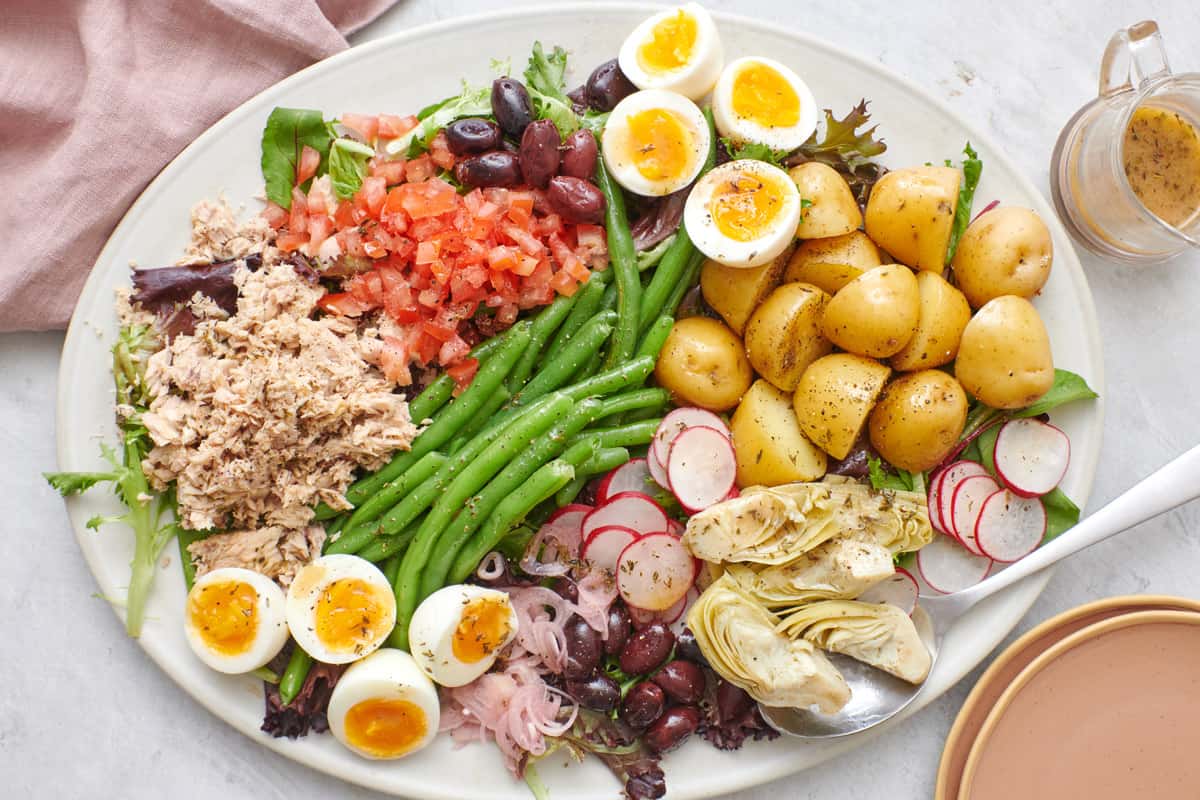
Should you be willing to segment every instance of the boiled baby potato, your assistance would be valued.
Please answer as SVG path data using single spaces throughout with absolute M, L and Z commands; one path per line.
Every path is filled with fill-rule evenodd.
M 960 169 L 948 167 L 922 166 L 888 172 L 873 186 L 865 213 L 865 231 L 873 241 L 900 262 L 914 268 L 940 272 L 944 269 L 948 245 L 955 215 L 961 177 Z
M 1027 299 L 1007 294 L 991 300 L 978 310 L 963 331 L 955 364 L 955 374 L 965 390 L 985 405 L 999 409 L 1017 409 L 1030 405 L 1050 389 L 1054 380 L 1054 369 L 1049 337 L 1037 310 Z
M 847 283 L 866 271 L 881 265 L 882 261 L 878 248 L 864 232 L 856 230 L 844 235 L 803 241 L 791 256 L 784 274 L 784 281 L 809 283 L 831 294 L 835 293 Z
M 984 214 L 968 226 L 958 244 L 952 263 L 956 283 L 972 306 L 978 308 L 994 298 L 1004 295 L 1015 295 L 1029 299 L 1036 295 L 1045 284 L 1051 271 L 1053 252 L 1051 236 L 1045 224 L 1036 213 L 1029 209 L 1017 207 L 1000 207 Z
M 817 480 L 826 473 L 826 455 L 802 434 L 789 394 L 780 390 L 765 380 L 759 379 L 748 390 L 733 415 L 730 425 L 737 463 L 737 482 L 740 487 L 755 485 L 775 486 L 786 483 Z
M 660 354 L 655 371 L 658 383 L 669 391 L 680 404 L 697 406 L 715 411 L 726 410 L 735 406 L 749 387 L 753 376 L 740 341 L 732 331 L 719 321 L 703 317 L 692 317 L 676 321 Z
M 923 472 L 939 464 L 956 444 L 965 426 L 968 403 L 966 395 L 959 383 L 950 375 L 940 370 L 929 369 L 901 376 L 887 385 L 870 415 L 869 432 L 871 444 L 882 457 L 896 467 L 913 472 Z
M 801 429 L 808 438 L 836 459 L 843 459 L 848 455 L 860 433 L 876 400 L 890 373 L 887 366 L 871 359 L 848 353 L 837 353 L 816 360 L 804 371 L 793 398 L 793 406 Z
M 802 283 L 788 283 L 777 287 L 758 307 L 747 322 L 744 333 L 746 353 L 754 370 L 781 390 L 788 391 L 794 390 L 805 368 L 816 359 L 831 352 L 832 344 L 820 331 L 822 314 L 830 297 L 815 286 Z
M 863 356 L 886 358 L 898 352 L 910 341 L 918 327 L 920 306 L 918 284 L 912 271 L 902 264 L 889 264 L 872 269 L 851 281 L 836 293 L 825 308 L 821 328 L 824 336 L 843 349 Z
M 706 260 L 701 270 L 700 281 L 701 290 L 705 300 L 725 321 L 735 333 L 741 335 L 752 312 L 780 282 L 792 251 L 790 247 L 777 258 L 760 267 L 742 268 L 725 266 L 711 259 Z
M 891 367 L 901 372 L 932 368 L 946 364 L 954 360 L 963 330 L 971 316 L 970 308 L 964 295 L 934 271 L 920 271 L 916 276 L 919 299 L 919 317 L 916 332 L 905 347 L 890 358 Z
M 810 206 L 804 209 L 802 218 L 795 235 L 802 239 L 826 238 L 846 234 L 859 228 L 863 221 L 862 214 L 847 181 L 833 168 L 819 162 L 809 162 L 792 168 L 788 173 L 796 184 L 802 198 L 811 202 Z

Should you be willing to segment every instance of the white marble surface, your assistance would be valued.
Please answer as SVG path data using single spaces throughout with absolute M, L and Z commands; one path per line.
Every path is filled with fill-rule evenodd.
M 0 559 L 0 777 L 3 796 L 27 798 L 284 798 L 377 796 L 305 768 L 255 745 L 203 710 L 161 673 L 124 634 L 104 600 L 93 597 L 94 584 L 80 556 L 60 501 L 38 476 L 55 465 L 53 411 L 61 333 L 0 335 L 0 482 L 10 499 L 2 530 L 4 554 Z M 986 127 L 1044 191 L 1049 153 L 1061 124 L 1094 92 L 1099 54 L 1113 29 L 1150 16 L 1160 21 L 1178 70 L 1199 69 L 1200 19 L 1191 0 L 1140 1 L 1042 0 L 876 3 L 857 1 L 801 4 L 776 0 L 710 0 L 707 5 L 800 27 L 869 56 L 928 87 L 972 121 Z M 1083 258 L 1095 295 L 1103 337 L 1108 385 L 1105 443 L 1091 504 L 1093 509 L 1200 438 L 1200 322 L 1200 252 L 1142 271 Z M 1200 596 L 1200 506 L 1193 504 L 1083 554 L 1063 567 L 1013 635 L 1068 607 L 1106 596 L 1131 593 L 1166 593 Z M 777 798 L 930 797 L 943 740 L 978 670 L 942 698 L 879 740 L 810 772 L 739 794 L 739 800 Z M 359 35 L 360 41 L 420 23 L 490 8 L 483 0 L 443 0 L 435 4 L 408 0 Z

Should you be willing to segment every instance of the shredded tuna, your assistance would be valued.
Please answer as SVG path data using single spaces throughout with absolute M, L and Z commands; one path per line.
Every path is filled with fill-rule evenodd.
M 256 214 L 244 222 L 239 222 L 234 211 L 224 199 L 216 201 L 203 201 L 194 206 L 191 213 L 192 236 L 183 258 L 177 263 L 182 264 L 204 263 L 244 258 L 253 253 L 260 253 L 274 234 L 265 218 Z
M 318 524 L 306 528 L 290 530 L 275 526 L 214 534 L 189 545 L 188 549 L 196 569 L 196 575 L 200 576 L 212 570 L 227 567 L 240 567 L 254 570 L 272 578 L 285 587 L 289 585 L 298 569 L 319 554 L 325 540 L 325 529 Z

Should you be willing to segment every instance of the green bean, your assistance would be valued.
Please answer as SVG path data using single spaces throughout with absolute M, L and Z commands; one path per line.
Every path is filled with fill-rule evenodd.
M 575 303 L 542 356 L 542 364 L 551 363 L 584 324 L 603 308 L 602 302 L 611 277 L 611 271 L 593 272 L 587 283 L 575 295 Z
M 684 297 L 697 283 L 700 271 L 705 260 L 704 254 L 698 251 L 693 256 L 672 292 L 664 304 L 662 311 L 664 315 L 675 315 Z
M 473 418 L 495 393 L 510 372 L 528 344 L 530 337 L 528 322 L 520 322 L 506 332 L 504 341 L 483 364 L 467 389 L 444 410 L 432 424 L 413 440 L 410 450 L 398 454 L 378 472 L 353 484 L 346 493 L 347 500 L 355 505 L 361 504 L 384 484 L 400 475 L 424 455 L 442 446 Z
M 616 315 L 613 311 L 601 311 L 588 321 L 570 341 L 554 361 L 547 363 L 520 393 L 520 402 L 526 403 L 560 387 L 571 379 L 572 374 L 576 372 L 596 353 L 601 349 L 612 333 Z
M 388 510 L 440 470 L 447 463 L 447 457 L 435 451 L 428 453 L 409 469 L 394 480 L 389 482 L 356 510 L 340 536 L 328 543 L 324 551 L 326 554 L 355 553 L 371 541 L 375 536 L 379 526 L 376 522 L 379 516 Z
M 278 688 L 281 700 L 284 705 L 289 705 L 299 693 L 304 684 L 313 663 L 313 658 L 304 651 L 297 643 L 292 652 L 286 668 L 279 681 Z
M 415 522 L 397 534 L 377 536 L 368 544 L 355 554 L 360 557 L 373 563 L 378 563 L 393 555 L 401 555 L 410 543 L 419 527 L 419 522 Z
M 577 441 L 584 436 L 596 435 L 600 437 L 602 448 L 631 447 L 649 444 L 661 420 L 660 418 L 653 418 L 624 425 L 592 429 L 579 436 L 572 442 Z
M 460 583 L 470 575 L 483 557 L 499 543 L 513 525 L 522 519 L 543 501 L 551 497 L 574 477 L 574 466 L 560 458 L 546 464 L 537 471 L 517 490 L 508 496 L 492 513 L 456 558 L 449 574 L 449 583 Z
M 574 477 L 557 491 L 554 498 L 555 505 L 560 508 L 573 503 L 586 486 L 589 478 L 583 475 L 579 475 Z
M 405 554 L 395 589 L 397 604 L 397 622 L 390 639 L 394 646 L 407 648 L 408 624 L 417 605 L 424 596 L 420 593 L 421 576 L 442 532 L 453 516 L 472 496 L 490 480 L 518 453 L 549 428 L 569 414 L 573 406 L 573 400 L 565 394 L 555 393 L 546 397 L 546 404 L 536 413 L 529 413 L 518 417 L 459 474 L 447 486 L 431 509 Z
M 567 445 L 567 441 L 596 419 L 601 407 L 600 400 L 589 399 L 575 405 L 571 413 L 512 461 L 458 512 L 437 543 L 437 547 L 422 574 L 421 593 L 426 596 L 441 588 L 458 552 L 499 503 L 516 489 L 546 462 L 562 454 Z M 594 440 L 588 440 L 588 444 L 594 445 Z
M 539 312 L 532 322 L 530 343 L 520 358 L 506 382 L 506 387 L 511 395 L 517 393 L 529 378 L 542 355 L 547 341 L 563 323 L 576 304 L 582 292 L 578 292 L 571 297 L 559 296 L 549 305 Z
M 653 370 L 655 362 L 653 358 L 641 356 L 618 367 L 601 372 L 585 380 L 563 387 L 562 391 L 577 400 L 592 396 L 606 396 L 633 385 L 641 384 Z
M 512 396 L 508 389 L 502 386 L 497 389 L 493 397 L 477 412 L 475 416 L 451 441 L 447 448 L 451 454 L 455 454 L 470 441 L 488 424 L 490 419 L 507 403 L 511 400 Z
M 579 465 L 579 473 L 586 477 L 590 477 L 604 474 L 630 461 L 630 453 L 625 447 L 606 447 L 598 450 L 586 461 Z
M 652 409 L 656 411 L 665 407 L 669 400 L 669 393 L 665 390 L 658 388 L 644 388 L 631 390 L 605 398 L 602 402 L 601 410 L 597 418 L 601 419 L 618 414 L 641 409 Z
M 605 364 L 610 368 L 628 361 L 634 352 L 639 328 L 639 318 L 642 288 L 636 262 L 636 256 L 621 188 L 610 177 L 602 159 L 597 158 L 596 182 L 606 200 L 605 217 L 610 264 L 614 274 L 617 288 L 617 305 L 618 319 Z
M 603 363 L 603 354 L 601 350 L 597 350 L 588 359 L 571 378 L 572 382 L 578 382 L 591 377 L 598 372 Z
M 662 314 L 646 329 L 637 351 L 638 356 L 648 355 L 656 359 L 664 346 L 674 324 L 674 319 L 672 315 Z
M 657 265 L 661 260 L 676 238 L 676 234 L 673 233 L 651 248 L 637 253 L 636 259 L 639 272 L 643 272 Z
M 386 558 L 382 566 L 382 570 L 385 576 L 388 580 L 389 584 L 394 585 L 396 581 L 402 558 L 401 554 L 397 553 Z

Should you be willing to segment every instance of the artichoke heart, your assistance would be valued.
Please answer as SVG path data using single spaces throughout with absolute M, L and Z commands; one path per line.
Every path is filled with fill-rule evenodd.
M 916 492 L 878 491 L 857 482 L 789 483 L 774 487 L 749 487 L 738 497 L 724 501 L 692 516 L 688 523 L 684 539 L 694 555 L 705 560 L 719 562 L 749 562 L 768 565 L 786 564 L 837 536 L 865 537 L 894 553 L 916 550 L 928 543 L 933 536 L 924 495 Z
M 769 609 L 776 611 L 819 600 L 855 598 L 876 584 L 894 574 L 893 558 L 890 550 L 869 537 L 855 537 L 832 539 L 788 563 L 772 566 L 741 564 L 726 565 L 725 570 L 739 585 L 744 592 Z
M 896 606 L 844 600 L 831 600 L 813 603 L 788 614 L 778 626 L 778 630 L 792 637 L 801 637 L 824 650 L 840 653 L 885 671 L 913 684 L 920 684 L 927 677 L 932 660 L 910 617 Z
M 779 619 L 738 589 L 738 585 L 730 576 L 724 575 L 705 590 L 689 611 L 687 621 L 710 665 L 722 677 L 745 690 L 756 700 L 769 706 L 806 708 L 815 704 L 823 713 L 836 713 L 850 700 L 850 690 L 841 675 L 821 652 L 805 639 L 790 639 L 778 631 Z

